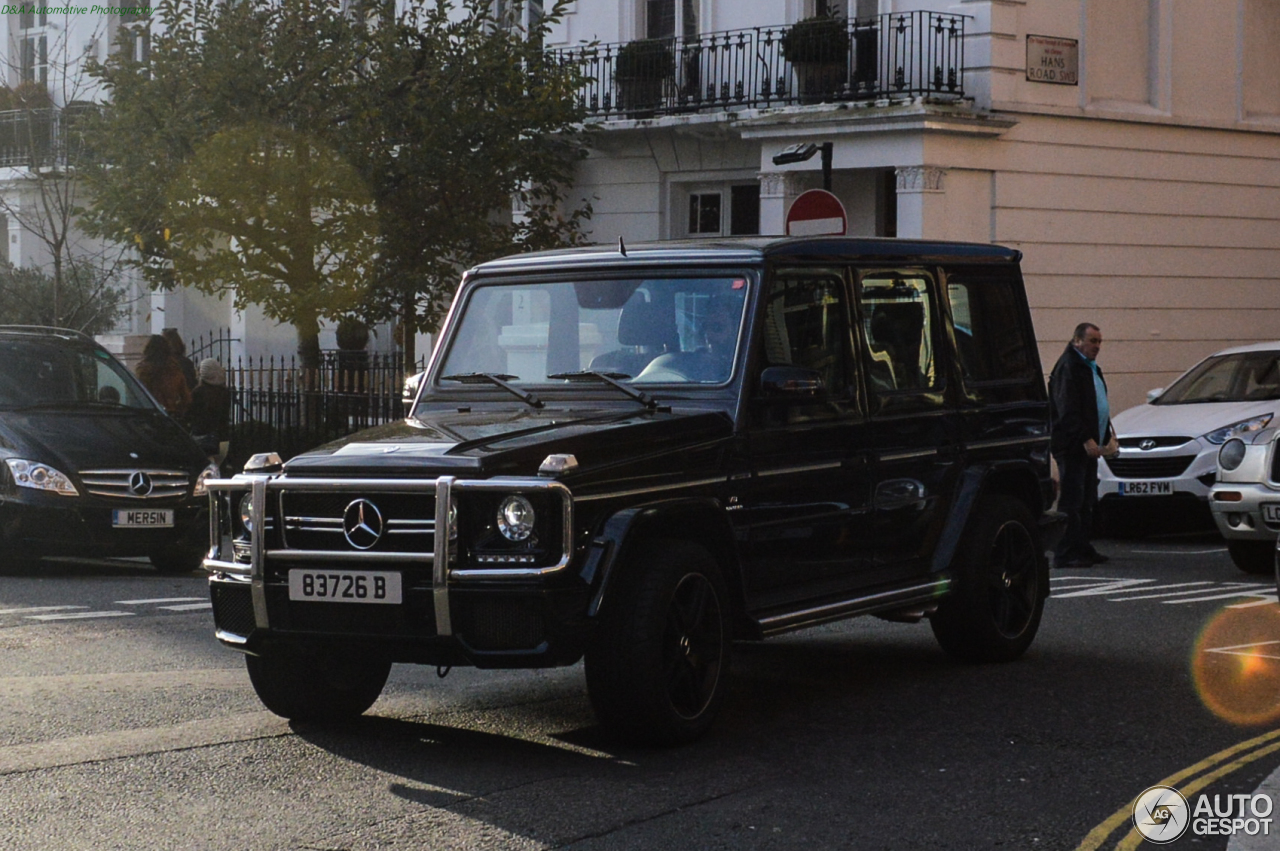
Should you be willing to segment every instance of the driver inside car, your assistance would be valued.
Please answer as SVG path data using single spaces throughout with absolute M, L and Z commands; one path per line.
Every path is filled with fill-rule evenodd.
M 654 359 L 636 378 L 636 382 L 684 382 L 717 383 L 727 381 L 731 373 L 741 319 L 743 299 L 740 290 L 729 294 L 714 294 L 706 300 L 706 312 L 697 321 L 694 335 L 699 344 L 690 351 L 672 352 Z

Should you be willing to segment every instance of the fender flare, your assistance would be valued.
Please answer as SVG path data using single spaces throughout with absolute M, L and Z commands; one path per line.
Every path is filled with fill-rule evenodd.
M 1024 500 L 1038 521 L 1044 516 L 1049 507 L 1041 504 L 1039 479 L 1034 466 L 1027 460 L 1011 460 L 968 467 L 961 475 L 952 508 L 942 532 L 931 563 L 931 572 L 940 573 L 949 570 L 967 532 L 971 527 L 974 514 L 983 497 L 990 493 L 1003 493 Z M 1042 567 L 1047 570 L 1047 560 L 1041 554 Z M 1044 589 L 1047 595 L 1047 581 Z
M 663 537 L 689 541 L 706 547 L 721 567 L 736 610 L 742 612 L 742 581 L 733 534 L 722 505 L 712 497 L 665 500 L 624 508 L 606 518 L 591 542 L 590 551 L 581 573 L 582 578 L 589 583 L 599 582 L 587 611 L 587 617 L 597 619 L 602 607 L 608 605 L 610 587 L 631 546 L 641 537 Z M 662 531 L 653 531 L 656 524 Z

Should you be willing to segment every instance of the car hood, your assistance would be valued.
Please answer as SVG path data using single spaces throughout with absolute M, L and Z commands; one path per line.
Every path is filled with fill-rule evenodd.
M 1112 423 L 1119 437 L 1165 436 L 1178 436 L 1199 437 L 1213 430 L 1261 415 L 1280 413 L 1280 399 L 1255 402 L 1220 402 L 1158 405 L 1144 404 L 1126 410 L 1114 417 Z
M 22 457 L 51 464 L 66 473 L 76 473 L 84 469 L 128 469 L 132 468 L 201 470 L 208 462 L 193 441 L 174 421 L 156 412 L 121 410 L 91 410 L 81 411 L 61 409 L 54 411 L 22 412 L 0 412 L 0 452 L 9 457 Z
M 361 432 L 291 459 L 285 466 L 286 475 L 313 476 L 391 476 L 454 475 L 459 476 L 536 475 L 543 460 L 550 454 L 573 454 L 580 466 L 569 477 L 582 482 L 602 475 L 607 478 L 630 477 L 624 468 L 643 467 L 648 474 L 661 474 L 667 466 L 673 471 L 710 462 L 705 452 L 732 435 L 732 422 L 724 411 L 662 411 L 510 411 L 490 413 L 455 413 L 403 421 Z M 701 448 L 696 461 L 688 452 Z

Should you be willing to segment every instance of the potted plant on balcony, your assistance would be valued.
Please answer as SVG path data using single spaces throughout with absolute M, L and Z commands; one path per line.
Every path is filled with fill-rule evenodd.
M 780 45 L 784 58 L 792 64 L 797 75 L 802 102 L 818 102 L 829 99 L 842 90 L 847 82 L 848 60 L 850 49 L 850 38 L 846 22 L 842 19 L 825 16 L 818 16 L 798 21 L 783 34 Z
M 675 68 L 674 52 L 669 41 L 664 39 L 644 39 L 630 42 L 620 48 L 615 61 L 614 77 L 618 90 L 618 104 L 620 109 L 633 118 L 652 116 L 662 101 L 667 82 L 674 80 Z

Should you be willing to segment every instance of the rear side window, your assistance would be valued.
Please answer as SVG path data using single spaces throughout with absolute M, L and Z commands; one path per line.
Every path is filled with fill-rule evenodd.
M 1019 277 L 1013 269 L 979 267 L 948 270 L 946 289 L 954 323 L 958 359 L 967 384 L 1007 381 L 1027 381 L 1035 376 L 1036 369 L 1029 356 L 1031 340 Z
M 942 383 L 934 347 L 935 310 L 929 294 L 929 278 L 920 272 L 894 272 L 867 273 L 860 282 L 859 297 L 868 367 L 867 376 L 871 389 L 878 393 L 901 391 L 918 393 L 936 390 Z

